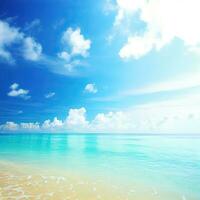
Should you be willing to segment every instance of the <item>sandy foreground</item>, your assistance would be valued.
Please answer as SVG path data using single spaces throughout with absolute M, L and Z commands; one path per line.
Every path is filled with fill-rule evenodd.
M 78 174 L 73 172 L 65 172 L 58 170 L 42 170 L 37 168 L 5 161 L 0 161 L 0 200 L 22 199 L 47 200 L 51 199 L 60 200 L 128 200 L 170 200 L 174 199 L 181 200 L 185 200 L 183 196 L 178 196 L 161 192 L 151 186 L 147 187 L 142 187 L 137 185 L 137 184 L 129 186 L 123 187 L 123 184 L 119 181 L 118 183 L 111 180 L 93 179 L 82 174 Z

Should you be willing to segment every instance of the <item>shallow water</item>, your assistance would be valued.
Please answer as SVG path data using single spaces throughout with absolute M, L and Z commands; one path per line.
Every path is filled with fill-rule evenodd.
M 104 135 L 84 134 L 78 135 L 56 134 L 0 134 L 0 199 L 61 199 L 84 200 L 93 199 L 124 200 L 128 199 L 141 200 L 200 200 L 200 137 L 196 136 L 176 136 L 158 135 L 154 136 L 136 135 Z

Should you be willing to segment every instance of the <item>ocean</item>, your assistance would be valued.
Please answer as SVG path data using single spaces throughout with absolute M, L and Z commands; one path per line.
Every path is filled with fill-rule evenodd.
M 93 200 L 97 199 L 108 200 L 196 200 L 200 200 L 200 136 L 190 135 L 164 135 L 106 134 L 32 134 L 28 133 L 26 134 L 0 134 L 0 199 L 51 199 L 62 200 L 66 199 L 77 200 Z

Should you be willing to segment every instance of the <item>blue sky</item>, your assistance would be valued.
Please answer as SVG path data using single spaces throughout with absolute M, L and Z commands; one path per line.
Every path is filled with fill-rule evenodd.
M 198 10 L 199 2 L 195 0 L 184 0 L 181 6 L 178 2 L 161 0 L 104 0 L 96 2 L 91 0 L 81 1 L 59 0 L 29 1 L 17 0 L 15 1 L 1 1 L 0 16 L 0 132 L 7 132 L 109 132 L 148 133 L 199 133 L 200 107 L 199 103 L 200 97 L 200 29 L 197 25 L 200 16 Z

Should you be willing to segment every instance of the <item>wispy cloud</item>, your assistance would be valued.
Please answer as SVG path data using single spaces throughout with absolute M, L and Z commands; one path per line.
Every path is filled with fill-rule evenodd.
M 58 29 L 59 28 L 65 24 L 66 20 L 65 18 L 62 18 L 58 20 L 53 24 L 53 28 L 55 29 Z
M 35 19 L 29 23 L 26 23 L 25 26 L 24 30 L 27 31 L 34 30 L 39 27 L 40 27 L 41 23 L 40 19 Z
M 130 88 L 121 90 L 109 96 L 97 97 L 90 99 L 94 101 L 107 102 L 118 101 L 128 97 L 144 95 L 150 95 L 158 93 L 164 93 L 168 92 L 168 93 L 176 91 L 180 91 L 189 90 L 200 87 L 200 74 L 197 70 L 197 72 L 189 74 L 185 74 L 181 76 L 174 77 L 167 80 L 164 80 L 160 82 L 156 82 L 140 87 Z
M 49 99 L 50 98 L 54 97 L 55 96 L 55 92 L 52 92 L 45 94 L 45 98 Z
M 191 88 L 198 87 L 200 86 L 200 73 L 197 72 L 197 73 L 185 75 L 181 77 L 177 77 L 167 81 L 157 82 L 159 83 L 150 84 L 146 86 L 139 88 L 131 89 L 123 92 L 122 95 L 126 96 L 137 95 L 150 94 L 164 92 L 168 92 L 178 90 L 182 90 Z

